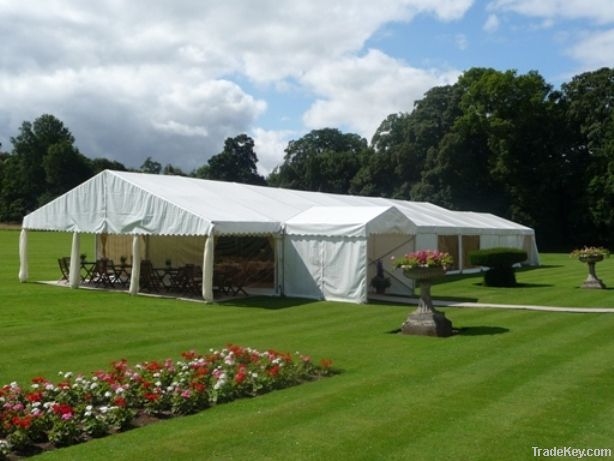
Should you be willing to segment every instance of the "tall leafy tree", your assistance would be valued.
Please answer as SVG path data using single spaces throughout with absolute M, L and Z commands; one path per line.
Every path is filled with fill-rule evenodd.
M 269 184 L 276 186 L 305 190 L 339 193 L 348 193 L 351 188 L 351 181 L 360 169 L 368 149 L 367 141 L 356 134 L 344 133 L 336 129 L 327 128 L 318 130 L 314 130 L 297 140 L 290 141 L 285 151 L 284 161 L 268 178 Z
M 265 178 L 258 174 L 257 167 L 258 158 L 254 150 L 254 140 L 245 134 L 241 134 L 235 137 L 226 139 L 224 145 L 223 151 L 211 157 L 206 165 L 196 170 L 193 174 L 198 177 L 209 179 L 225 181 L 231 181 L 250 184 L 261 185 L 266 185 Z
M 32 122 L 23 122 L 16 137 L 10 138 L 13 145 L 12 154 L 6 163 L 0 191 L 1 220 L 19 220 L 24 214 L 89 177 L 92 173 L 91 166 L 86 158 L 80 154 L 74 145 L 74 138 L 64 123 L 52 115 L 44 114 Z
M 93 174 L 101 173 L 99 172 L 106 170 L 127 171 L 126 166 L 120 162 L 111 160 L 106 158 L 93 158 L 91 162 Z
M 579 231 L 585 241 L 614 245 L 614 149 L 614 68 L 603 68 L 595 71 L 583 73 L 574 77 L 571 81 L 562 85 L 563 100 L 565 104 L 567 119 L 566 133 L 572 137 L 565 161 L 575 166 L 570 182 L 580 186 L 586 193 L 576 192 L 577 197 L 575 205 L 570 207 L 576 221 L 585 224 Z
M 140 172 L 152 174 L 160 174 L 162 171 L 162 167 L 161 163 L 158 162 L 153 160 L 150 156 L 148 156 L 139 169 Z

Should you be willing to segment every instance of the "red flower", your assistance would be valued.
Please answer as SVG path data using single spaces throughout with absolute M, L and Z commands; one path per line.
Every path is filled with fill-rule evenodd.
M 42 392 L 32 392 L 26 395 L 26 399 L 31 402 L 37 402 L 41 401 L 42 397 Z
M 201 383 L 197 382 L 192 382 L 191 386 L 194 391 L 198 393 L 201 393 L 205 391 L 205 385 Z
M 31 381 L 35 384 L 42 384 L 47 382 L 47 381 L 44 377 L 40 376 L 36 376 L 38 377 L 34 377 Z
M 120 359 L 120 360 L 113 362 L 112 361 L 112 366 L 116 371 L 121 372 L 125 371 L 127 367 L 127 359 Z
M 320 364 L 323 368 L 328 369 L 332 366 L 332 362 L 333 363 L 331 359 L 321 359 L 320 362 Z
M 116 405 L 119 407 L 125 407 L 126 405 L 126 400 L 122 397 L 116 397 L 114 400 L 115 405 Z
M 154 372 L 158 371 L 162 369 L 162 366 L 158 363 L 155 361 L 151 361 L 153 362 L 145 362 L 145 369 L 149 371 Z
M 14 416 L 11 421 L 13 425 L 23 429 L 27 429 L 29 428 L 31 424 L 32 418 L 30 415 L 23 416 L 25 417 Z
M 54 414 L 58 415 L 62 415 L 62 416 L 70 414 L 71 416 L 73 413 L 73 409 L 70 405 L 66 404 L 56 404 L 54 405 L 53 406 L 53 410 Z
M 240 384 L 245 380 L 246 376 L 246 369 L 244 365 L 240 365 L 239 369 L 234 378 L 236 384 Z
M 200 367 L 196 369 L 196 376 L 204 376 L 208 374 L 208 369 L 204 367 Z
M 184 359 L 189 361 L 194 359 L 198 357 L 198 354 L 193 350 L 189 351 L 183 352 L 181 354 Z
M 267 372 L 269 375 L 269 376 L 273 377 L 277 376 L 280 370 L 280 366 L 278 365 L 274 365 L 274 366 L 267 370 Z
M 151 401 L 155 401 L 159 399 L 159 395 L 154 393 L 145 393 L 143 396 L 146 400 Z

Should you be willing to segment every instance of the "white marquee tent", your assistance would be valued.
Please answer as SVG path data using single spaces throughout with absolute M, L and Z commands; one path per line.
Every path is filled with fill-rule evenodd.
M 393 283 L 389 291 L 408 294 L 411 283 L 391 267 L 389 256 L 426 248 L 450 251 L 456 259 L 458 270 L 468 269 L 467 252 L 472 249 L 505 246 L 525 249 L 529 256 L 527 263 L 536 266 L 540 262 L 532 229 L 490 214 L 452 211 L 428 203 L 301 191 L 181 177 L 111 171 L 107 170 L 24 217 L 20 242 L 20 280 L 27 281 L 27 230 L 41 230 L 73 232 L 69 285 L 79 287 L 80 233 L 94 233 L 102 244 L 112 236 L 131 237 L 132 261 L 140 261 L 154 243 L 175 240 L 175 252 L 198 253 L 203 269 L 202 296 L 207 301 L 213 300 L 214 237 L 232 235 L 258 235 L 273 238 L 276 264 L 275 290 L 277 294 L 359 302 L 367 301 L 370 280 L 375 273 L 375 262 L 380 258 Z M 136 294 L 139 290 L 139 264 L 134 264 L 129 292 Z

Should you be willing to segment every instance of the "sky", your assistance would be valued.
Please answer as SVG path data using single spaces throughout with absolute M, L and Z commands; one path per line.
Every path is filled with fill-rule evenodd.
M 282 161 L 287 143 L 315 129 L 332 127 L 370 139 L 382 120 L 391 113 L 410 112 L 414 103 L 431 87 L 454 83 L 462 72 L 472 67 L 491 67 L 501 70 L 515 69 L 522 74 L 535 69 L 555 88 L 579 73 L 614 65 L 614 0 L 190 0 L 98 0 L 92 3 L 79 0 L 0 0 L 0 139 L 2 150 L 11 151 L 10 137 L 17 135 L 21 124 L 47 113 L 55 115 L 70 129 L 81 152 L 90 157 L 106 157 L 136 168 L 149 156 L 163 165 L 170 163 L 189 171 L 206 163 L 208 158 L 222 151 L 224 139 L 246 133 L 254 139 L 261 173 L 267 175 Z

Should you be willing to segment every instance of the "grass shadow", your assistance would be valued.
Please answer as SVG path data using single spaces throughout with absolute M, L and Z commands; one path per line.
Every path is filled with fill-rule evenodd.
M 478 302 L 479 298 L 470 297 L 450 296 L 440 296 L 438 295 L 433 297 L 433 301 L 443 301 L 464 302 Z
M 231 307 L 252 308 L 274 310 L 286 309 L 319 302 L 317 300 L 300 298 L 256 296 L 253 297 L 229 299 L 217 302 L 220 306 Z
M 528 283 L 518 283 L 514 286 L 510 287 L 503 287 L 487 286 L 482 282 L 478 282 L 471 284 L 474 286 L 489 288 L 515 289 L 518 288 L 546 288 L 553 287 L 556 285 L 550 284 Z
M 469 326 L 471 327 L 453 328 L 453 336 L 457 335 L 462 336 L 489 336 L 493 335 L 502 334 L 509 332 L 510 330 L 506 328 L 493 326 L 479 326 L 473 327 Z M 397 328 L 386 332 L 388 334 L 401 334 L 401 328 Z
M 469 326 L 455 329 L 455 334 L 462 336 L 478 336 L 503 334 L 510 331 L 508 328 L 492 326 Z

